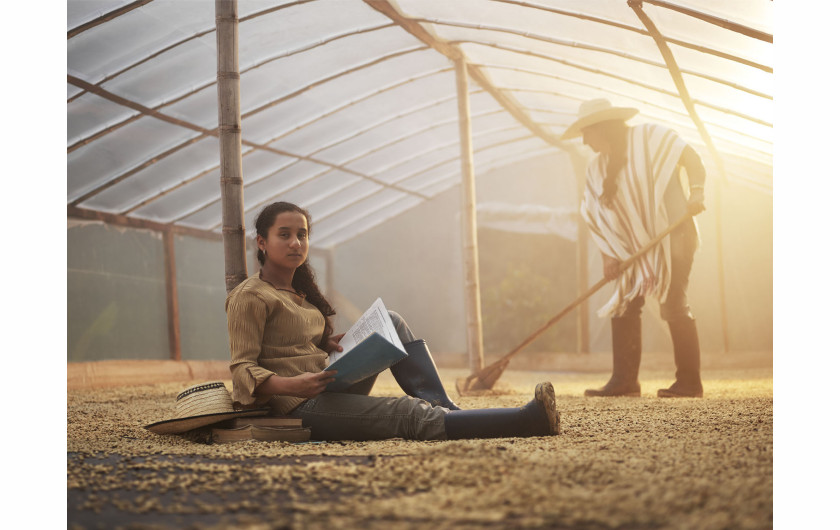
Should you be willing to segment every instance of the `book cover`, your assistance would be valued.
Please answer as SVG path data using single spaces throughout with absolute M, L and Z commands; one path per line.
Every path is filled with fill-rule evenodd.
M 251 426 L 249 425 L 240 427 L 228 429 L 222 428 L 212 428 L 212 441 L 215 443 L 230 443 L 240 441 L 248 440 L 252 439 Z
M 212 428 L 212 439 L 213 443 L 222 444 L 249 440 L 268 441 L 304 442 L 310 440 L 311 432 L 310 428 L 296 427 L 286 427 L 264 426 L 245 425 L 240 427 L 227 429 L 221 428 Z
M 255 426 L 292 427 L 302 427 L 302 421 L 300 418 L 275 416 L 260 416 L 258 417 L 236 418 L 231 420 L 227 426 L 230 427 L 235 428 L 252 425 Z
M 335 381 L 327 385 L 326 392 L 339 392 L 358 382 L 382 371 L 408 356 L 405 352 L 378 333 L 374 332 L 328 366 L 325 370 L 338 370 Z
M 311 435 L 311 430 L 306 428 L 259 426 L 252 426 L 251 429 L 253 439 L 259 441 L 275 441 L 298 442 L 304 442 L 309 440 Z

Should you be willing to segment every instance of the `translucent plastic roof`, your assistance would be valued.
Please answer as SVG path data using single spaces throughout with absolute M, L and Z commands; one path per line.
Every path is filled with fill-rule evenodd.
M 460 183 L 461 176 L 458 106 L 453 58 L 463 55 L 469 76 L 475 174 L 515 161 L 579 147 L 580 141 L 560 142 L 558 137 L 574 119 L 580 102 L 597 96 L 640 109 L 639 119 L 669 124 L 702 152 L 711 177 L 736 180 L 771 192 L 773 105 L 772 0 L 713 0 L 644 2 L 641 9 L 653 31 L 625 0 L 531 1 L 485 0 L 325 0 L 296 1 L 244 0 L 238 1 L 243 170 L 246 226 L 263 204 L 283 198 L 309 207 L 317 226 L 312 246 L 331 247 Z M 221 231 L 215 7 L 210 0 L 68 0 L 67 23 L 67 203 L 71 207 L 217 232 Z M 691 103 L 688 109 L 655 37 L 665 41 Z

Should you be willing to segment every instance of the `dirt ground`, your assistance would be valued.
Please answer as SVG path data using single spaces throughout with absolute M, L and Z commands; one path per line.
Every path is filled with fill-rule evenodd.
M 330 443 L 242 442 L 210 446 L 185 436 L 159 436 L 145 430 L 143 425 L 172 417 L 175 395 L 192 382 L 68 391 L 67 442 L 67 528 L 231 528 L 254 529 L 366 528 L 373 529 L 478 529 L 545 528 L 566 529 L 761 529 L 773 527 L 773 366 L 704 366 L 705 398 L 670 400 L 655 397 L 657 389 L 670 385 L 674 367 L 668 363 L 645 362 L 642 372 L 642 398 L 583 398 L 583 389 L 602 385 L 609 374 L 599 365 L 596 370 L 571 372 L 507 370 L 491 396 L 461 397 L 454 391 L 455 381 L 469 370 L 445 368 L 440 371 L 453 399 L 463 408 L 520 406 L 532 398 L 534 384 L 549 379 L 556 388 L 561 434 L 555 437 L 427 442 L 397 440 Z M 400 389 L 386 372 L 373 388 L 374 395 L 401 395 Z

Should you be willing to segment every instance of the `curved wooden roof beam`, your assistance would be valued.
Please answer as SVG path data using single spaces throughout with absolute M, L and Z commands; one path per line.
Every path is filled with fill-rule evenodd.
M 67 36 L 68 40 L 92 28 L 119 17 L 151 2 L 153 0 L 136 0 L 136 1 L 111 11 L 97 18 L 80 25 L 68 31 Z
M 111 101 L 138 111 L 142 114 L 185 128 L 196 131 L 206 136 L 218 136 L 218 129 L 206 129 L 194 124 L 162 113 L 121 97 L 73 76 L 68 74 L 67 78 L 70 83 L 85 89 Z M 385 187 L 393 188 L 406 193 L 417 195 L 412 192 L 398 188 L 367 175 L 356 171 L 327 161 L 285 151 L 247 140 L 243 138 L 241 143 L 250 147 L 301 160 L 309 161 L 327 167 L 340 170 L 372 181 Z M 122 180 L 133 174 L 130 169 L 128 174 L 120 175 L 75 199 L 69 203 L 75 206 L 99 192 L 113 185 L 117 179 Z
M 393 22 L 382 25 L 342 34 L 334 37 L 271 57 L 241 70 L 240 75 L 263 66 L 274 61 L 311 50 L 318 47 L 340 39 L 394 26 Z M 95 133 L 88 137 L 78 141 L 68 148 L 68 153 L 132 122 L 141 117 L 136 115 Z M 195 86 L 189 91 L 152 108 L 158 110 L 177 103 L 216 84 L 216 78 L 201 85 Z M 191 37 L 144 58 L 145 59 L 104 78 L 93 85 L 98 87 L 128 70 L 143 63 L 150 59 L 191 39 Z M 90 91 L 83 90 L 66 101 L 69 103 Z M 202 36 L 213 31 L 206 31 L 197 36 Z
M 428 108 L 441 103 L 441 101 L 436 101 L 431 104 L 422 106 L 407 112 L 392 116 L 387 119 L 356 131 L 348 137 L 319 148 L 306 154 L 314 157 L 317 153 L 346 141 L 388 122 L 417 112 L 421 112 Z M 144 200 L 121 213 L 126 215 L 143 206 L 174 191 L 183 186 L 200 178 L 210 172 L 216 170 L 220 166 L 215 166 L 196 175 L 180 181 L 171 187 L 155 195 Z M 243 186 L 247 189 L 250 186 L 273 176 L 297 162 L 297 161 L 257 179 L 251 180 Z M 299 184 L 304 184 L 319 177 L 327 172 L 332 171 L 332 167 L 325 170 L 307 179 Z M 212 202 L 201 206 L 198 210 L 190 212 L 182 217 L 191 215 L 212 204 Z M 256 150 L 251 150 L 241 155 L 245 157 L 256 152 Z M 266 144 L 272 143 L 283 136 L 264 142 Z M 358 100 L 340 108 L 345 108 L 360 101 Z M 389 87 L 377 93 L 394 88 Z M 326 115 L 339 111 L 339 108 Z M 354 159 L 343 162 L 345 164 L 354 160 Z M 442 101 L 447 101 L 453 98 L 448 98 Z M 284 190 L 285 194 L 290 190 Z M 181 147 L 186 147 L 183 143 Z
M 109 75 L 94 84 L 98 86 L 166 52 L 195 39 L 200 38 L 216 31 L 216 27 L 213 25 L 207 29 L 196 33 L 160 49 L 136 62 L 129 65 L 116 72 Z M 142 0 L 113 11 L 95 20 L 68 31 L 68 40 L 86 30 L 125 14 L 152 1 L 153 0 Z M 299 0 L 270 8 L 246 16 L 239 19 L 240 23 L 283 9 L 310 2 L 315 0 Z M 68 103 L 82 96 L 87 91 L 82 91 L 67 99 Z M 317 43 L 317 45 L 325 44 L 328 40 Z
M 772 36 L 760 31 L 716 17 L 668 3 L 650 0 L 648 3 L 672 9 L 743 34 L 749 36 L 772 43 Z M 516 0 L 491 0 L 491 1 L 535 9 L 598 23 L 650 36 L 646 31 L 617 22 L 589 15 Z M 770 68 L 724 52 L 663 36 L 666 42 L 687 48 L 701 51 L 763 69 Z M 772 72 L 772 68 L 766 71 Z
M 643 0 L 649 4 L 679 12 L 732 31 L 769 43 L 773 43 L 773 35 L 759 30 L 718 17 L 685 7 L 675 5 L 669 2 L 658 0 Z
M 450 42 L 457 44 L 461 44 L 465 43 L 479 45 L 549 60 L 592 72 L 597 72 L 617 78 L 621 78 L 619 76 L 581 65 L 567 60 L 521 48 L 517 48 L 492 42 L 485 42 L 474 40 L 458 40 Z M 772 96 L 727 80 L 698 72 L 685 71 L 685 73 L 717 83 L 764 99 L 773 100 Z M 594 51 L 604 52 L 623 57 L 629 60 L 634 60 L 646 64 L 668 70 L 668 65 L 632 56 L 628 54 L 611 50 L 588 47 Z M 643 86 L 641 83 L 635 83 Z
M 132 176 L 153 163 L 195 143 L 208 135 L 201 135 L 192 138 L 160 154 L 123 174 L 118 176 L 104 184 L 95 191 L 96 194 Z M 216 165 L 210 168 L 176 183 L 170 187 L 133 205 L 119 214 L 127 215 L 144 206 L 198 179 L 220 166 Z M 304 156 L 314 157 L 317 153 L 382 124 L 415 112 L 420 112 L 428 107 L 439 104 L 443 101 L 436 101 L 430 104 L 393 116 L 386 120 L 372 125 L 355 132 L 351 137 L 342 139 L 308 153 Z M 375 93 L 353 101 L 318 117 L 319 119 L 342 110 L 374 96 L 416 80 L 417 78 L 410 79 L 379 90 Z M 277 173 L 276 172 L 244 184 L 245 188 Z M 141 112 L 126 121 L 135 121 L 147 115 Z M 262 144 L 269 145 L 286 134 L 270 139 Z M 77 200 L 75 204 L 81 203 L 90 197 L 86 196 Z M 256 152 L 255 149 L 242 154 L 245 157 Z M 192 215 L 197 212 L 190 212 L 184 216 Z M 332 168 L 327 168 L 324 172 L 332 170 Z M 442 71 L 450 71 L 450 67 Z M 476 92 L 482 90 L 477 87 Z M 162 106 L 152 110 L 159 110 Z M 311 178 L 318 178 L 319 174 Z M 284 166 L 281 170 L 288 166 Z
M 466 64 L 467 72 L 472 80 L 487 92 L 518 121 L 538 137 L 549 144 L 565 150 L 566 146 L 560 141 L 558 137 L 541 127 L 530 119 L 517 104 L 498 91 L 495 87 L 478 68 L 470 64 Z M 461 50 L 435 38 L 418 23 L 406 17 L 400 13 L 386 0 L 363 0 L 369 5 L 395 22 L 419 40 L 448 58 L 455 63 L 463 57 Z
M 269 144 L 279 140 L 320 120 L 342 111 L 357 104 L 387 92 L 424 78 L 451 71 L 452 67 L 446 67 L 435 71 L 427 72 L 417 76 L 413 76 L 388 86 L 381 87 L 354 100 L 347 101 L 341 105 L 321 114 L 312 117 L 307 121 L 302 121 L 298 123 L 293 127 L 268 140 L 264 143 Z M 405 113 L 400 113 L 397 117 L 407 114 Z M 322 150 L 319 148 L 316 152 Z
M 632 96 L 628 96 L 624 93 L 588 83 L 583 83 L 570 78 L 535 70 L 507 65 L 495 64 L 484 64 L 484 69 L 493 69 L 508 70 L 526 74 L 547 77 L 557 80 L 566 82 L 620 96 L 637 101 L 642 104 L 668 112 L 676 112 L 664 106 Z M 745 137 L 753 140 L 769 144 L 769 141 L 717 123 L 711 123 L 719 128 Z M 757 123 L 769 126 L 771 124 L 747 116 L 741 113 L 737 113 L 715 106 L 709 106 L 727 113 L 736 115 Z M 550 109 L 532 108 L 529 110 L 534 110 L 542 112 L 546 112 L 563 113 L 556 109 Z M 678 98 L 680 96 L 676 93 L 667 91 L 663 89 L 658 92 Z M 562 96 L 583 102 L 583 99 L 572 96 L 564 95 Z M 700 101 L 695 101 L 699 105 L 707 105 Z M 570 114 L 573 121 L 575 114 Z

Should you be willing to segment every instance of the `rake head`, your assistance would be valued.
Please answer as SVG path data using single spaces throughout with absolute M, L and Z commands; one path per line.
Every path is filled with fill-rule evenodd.
M 460 396 L 461 395 L 479 394 L 483 391 L 491 390 L 509 364 L 509 360 L 505 359 L 494 363 L 464 378 L 458 378 L 456 381 L 456 388 Z

